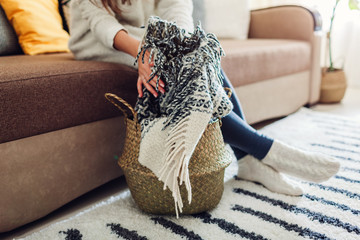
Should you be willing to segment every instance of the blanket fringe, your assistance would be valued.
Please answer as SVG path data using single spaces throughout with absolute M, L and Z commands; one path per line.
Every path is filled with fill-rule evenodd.
M 189 163 L 192 153 L 193 152 L 186 148 L 186 137 L 188 134 L 187 128 L 189 127 L 189 119 L 185 118 L 174 128 L 170 130 L 167 140 L 166 138 L 165 153 L 165 162 L 163 166 L 160 171 L 160 175 L 159 180 L 164 181 L 164 190 L 168 186 L 172 186 L 172 195 L 174 199 L 175 205 L 176 215 L 178 219 L 180 213 L 182 212 L 183 204 L 180 192 L 180 187 L 184 182 L 188 195 L 188 201 L 190 205 L 192 199 L 190 178 L 188 169 Z

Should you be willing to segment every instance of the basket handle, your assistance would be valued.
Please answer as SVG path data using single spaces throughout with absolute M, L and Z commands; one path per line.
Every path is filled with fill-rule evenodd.
M 224 87 L 224 89 L 227 93 L 229 99 L 232 95 L 232 91 L 231 88 L 227 87 Z
M 130 110 L 135 121 L 137 122 L 137 114 L 131 105 L 123 99 L 114 94 L 110 93 L 106 93 L 105 96 L 105 98 L 118 108 L 124 115 L 127 119 L 129 116 L 126 110 L 125 110 L 116 102 L 114 101 L 116 100 L 122 104 Z

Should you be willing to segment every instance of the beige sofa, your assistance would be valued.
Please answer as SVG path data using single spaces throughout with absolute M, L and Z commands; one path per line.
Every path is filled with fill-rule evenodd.
M 297 110 L 300 106 L 314 104 L 319 100 L 321 75 L 320 70 L 320 49 L 322 35 L 321 28 L 321 19 L 318 13 L 301 7 L 293 6 L 282 6 L 252 11 L 248 39 L 243 41 L 235 40 L 220 40 L 227 56 L 222 60 L 223 69 L 230 79 L 242 104 L 249 123 L 256 123 L 267 119 L 284 116 Z
M 120 113 L 103 97 L 105 92 L 112 92 L 122 97 L 132 104 L 136 101 L 136 87 L 134 83 L 137 75 L 133 69 L 117 64 L 86 61 L 74 61 L 72 54 L 61 53 L 33 56 L 17 55 L 0 57 L 0 130 L 0 232 L 8 231 L 40 218 L 87 192 L 122 175 L 114 156 L 120 154 L 125 136 L 123 119 Z M 227 55 L 221 65 L 232 82 L 241 101 L 248 121 L 253 123 L 290 114 L 306 104 L 315 104 L 319 98 L 320 76 L 319 58 L 320 48 L 320 38 L 318 32 L 321 26 L 318 15 L 302 7 L 284 6 L 274 8 L 252 11 L 248 40 L 220 40 Z

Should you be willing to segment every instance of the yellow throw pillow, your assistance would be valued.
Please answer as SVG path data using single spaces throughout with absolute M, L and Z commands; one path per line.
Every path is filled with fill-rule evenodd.
M 69 34 L 64 30 L 63 30 L 61 17 L 58 11 L 58 0 L 0 0 L 0 3 L 4 10 L 19 39 L 19 42 L 25 54 L 34 55 L 43 53 L 58 52 L 69 52 L 68 45 Z

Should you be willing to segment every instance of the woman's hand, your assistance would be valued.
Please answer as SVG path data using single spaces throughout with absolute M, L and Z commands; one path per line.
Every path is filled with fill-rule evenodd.
M 138 62 L 138 77 L 137 86 L 139 97 L 143 97 L 143 85 L 147 89 L 156 97 L 158 97 L 158 93 L 156 91 L 156 83 L 158 78 L 156 75 L 149 83 L 148 81 L 150 78 L 151 73 L 151 69 L 154 65 L 153 63 L 149 63 L 149 59 L 150 53 L 146 50 L 144 58 L 144 63 L 142 63 L 142 53 L 140 56 Z M 140 42 L 134 38 L 129 35 L 125 30 L 120 30 L 114 38 L 114 48 L 120 51 L 127 53 L 135 58 L 137 57 L 138 51 L 139 46 Z M 159 80 L 159 85 L 158 89 L 161 93 L 165 93 L 164 87 L 165 87 L 163 80 Z
M 138 76 L 137 87 L 138 93 L 140 98 L 143 97 L 143 86 L 152 94 L 156 97 L 158 97 L 158 94 L 155 89 L 156 89 L 157 79 L 158 81 L 158 76 L 155 76 L 149 83 L 148 81 L 150 78 L 151 73 L 151 69 L 154 65 L 153 61 L 149 63 L 149 59 L 150 55 L 149 51 L 146 51 L 145 53 L 144 60 L 144 64 L 142 61 L 142 54 L 144 53 L 141 53 L 139 58 L 138 61 Z M 164 87 L 165 87 L 164 83 L 160 78 L 159 81 L 158 89 L 163 95 L 165 92 Z

